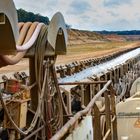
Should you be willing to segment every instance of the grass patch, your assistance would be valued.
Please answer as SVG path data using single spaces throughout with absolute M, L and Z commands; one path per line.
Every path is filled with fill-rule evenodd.
M 117 48 L 120 48 L 126 45 L 128 45 L 132 43 L 135 43 L 133 42 L 100 42 L 102 43 L 87 44 L 78 45 L 74 45 L 68 46 L 67 50 L 67 54 L 77 54 L 84 53 L 100 51 L 109 50 Z

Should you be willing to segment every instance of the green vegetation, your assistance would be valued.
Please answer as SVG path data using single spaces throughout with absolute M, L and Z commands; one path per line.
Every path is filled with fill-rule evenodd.
M 33 22 L 38 21 L 39 22 L 43 22 L 43 23 L 48 25 L 49 23 L 49 18 L 47 17 L 45 17 L 39 14 L 35 14 L 31 12 L 26 11 L 22 9 L 18 9 L 17 11 L 18 15 L 18 21 L 21 22 L 30 22 L 28 21 Z
M 126 31 L 109 31 L 103 30 L 105 31 L 96 31 L 99 33 L 107 35 L 105 34 L 111 34 L 124 35 L 140 35 L 140 30 L 136 30 Z

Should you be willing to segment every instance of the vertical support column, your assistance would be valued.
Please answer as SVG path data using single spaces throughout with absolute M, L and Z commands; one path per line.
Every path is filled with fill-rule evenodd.
M 84 97 L 84 85 L 81 85 L 81 106 L 85 106 L 84 101 L 85 100 Z
M 105 111 L 106 125 L 106 130 L 107 132 L 110 128 L 111 131 L 111 118 L 110 105 L 110 101 L 108 96 L 108 92 L 105 92 L 104 97 L 105 95 Z M 110 133 L 106 140 L 112 140 L 112 139 L 111 136 L 112 138 L 111 134 L 112 133 Z
M 94 89 L 95 87 L 94 92 L 96 95 L 100 89 L 100 84 L 94 84 Z M 100 81 L 100 80 L 96 75 L 94 81 Z
M 71 91 L 66 93 L 67 97 L 67 106 L 68 112 L 71 116 L 72 113 L 71 110 L 72 112 L 71 105 Z
M 117 68 L 115 66 L 114 73 L 114 81 L 116 84 L 117 80 Z
M 108 81 L 108 73 L 109 72 L 105 73 L 105 80 Z
M 31 90 L 31 109 L 35 111 L 36 111 L 38 103 L 38 99 L 37 88 L 35 85 Z M 36 79 L 35 78 L 35 61 L 34 56 L 33 58 L 29 58 L 29 68 L 30 80 L 30 84 L 33 84 L 34 83 Z
M 106 75 L 105 72 L 102 76 L 101 74 L 99 81 L 105 81 L 106 79 Z M 100 89 L 98 90 L 101 90 L 104 86 L 104 84 L 102 83 L 100 84 L 98 85 L 100 85 Z
M 89 103 L 91 99 L 89 98 L 91 98 L 90 95 L 90 85 L 88 84 L 89 85 L 85 85 L 84 88 L 84 104 L 86 107 Z
M 95 102 L 94 107 L 94 120 L 93 124 L 94 128 L 93 126 L 94 136 L 94 140 L 102 140 L 102 136 L 101 132 L 102 132 L 101 128 L 100 119 L 100 113 L 98 108 Z
M 128 62 L 127 65 L 128 71 L 130 71 L 130 62 Z
M 118 82 L 120 77 L 120 67 L 119 65 L 116 69 L 116 74 L 117 72 L 116 78 L 116 82 Z
M 121 79 L 121 66 L 119 64 L 118 71 L 118 81 L 120 77 Z
M 102 90 L 101 89 L 101 84 L 98 84 L 98 91 Z M 99 77 L 97 81 L 100 81 L 100 77 Z
M 120 75 L 122 79 L 123 76 L 123 65 L 124 64 L 120 65 Z
M 126 61 L 126 74 L 128 71 L 128 63 Z
M 127 68 L 126 64 L 127 63 L 123 64 L 123 74 L 124 76 L 127 72 Z
M 94 91 L 95 87 L 95 83 L 94 85 L 92 84 L 90 84 L 90 100 L 95 96 L 95 92 Z
M 112 121 L 113 135 L 113 140 L 118 140 L 117 129 L 117 122 L 116 113 L 115 100 L 115 92 L 112 86 L 110 88 L 110 93 L 111 97 L 110 95 L 111 99 L 111 111 L 113 115 L 112 114 L 112 118 L 114 118 Z
M 111 79 L 113 83 L 114 85 L 115 83 L 115 74 L 114 69 L 111 69 Z

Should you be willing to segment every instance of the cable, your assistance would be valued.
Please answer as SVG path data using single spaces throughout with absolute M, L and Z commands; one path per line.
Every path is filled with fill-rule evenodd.
M 17 63 L 23 58 L 26 53 L 26 52 L 35 42 L 36 41 L 41 29 L 44 24 L 43 23 L 39 23 L 35 22 L 34 23 L 28 22 L 26 24 L 25 22 L 23 26 L 23 23 L 20 23 L 19 26 L 20 33 L 19 38 L 17 42 L 17 47 L 18 51 L 22 51 L 23 52 L 18 52 L 15 56 L 1 55 L 0 57 L 3 62 L 0 66 L 3 67 L 1 66 L 9 65 L 13 65 Z
M 14 127 L 20 134 L 25 135 L 26 135 L 33 130 L 36 125 L 37 121 L 41 114 L 41 107 L 45 91 L 46 79 L 47 74 L 46 72 L 48 71 L 46 71 L 44 77 L 44 79 L 41 87 L 41 84 L 37 82 L 38 86 L 39 84 L 40 90 L 38 93 L 39 96 L 38 101 L 38 105 L 37 110 L 31 123 L 29 128 L 25 131 L 22 131 L 15 123 L 10 115 L 8 110 L 4 102 L 1 94 L 0 93 L 0 97 L 2 104 L 2 105 L 8 118 Z M 45 50 L 47 37 L 47 30 L 46 26 L 43 26 L 41 29 L 41 31 L 38 38 L 36 42 L 36 43 L 35 47 L 37 45 L 39 49 L 38 48 L 39 52 L 38 50 L 39 53 L 41 49 L 42 51 L 40 52 L 43 52 Z M 44 60 L 43 58 L 41 62 L 40 60 L 40 67 L 43 63 L 43 59 Z M 40 70 L 41 70 L 40 68 L 39 70 L 40 76 L 41 74 Z M 37 79 L 36 80 L 38 81 L 38 78 L 36 77 Z M 39 54 L 37 53 L 36 53 L 34 54 Z M 38 70 L 37 68 L 36 72 Z M 38 76 L 37 74 L 36 76 Z

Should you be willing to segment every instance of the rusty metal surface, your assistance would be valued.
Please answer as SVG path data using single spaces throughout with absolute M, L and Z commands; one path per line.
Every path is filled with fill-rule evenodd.
M 111 132 L 111 117 L 110 104 L 110 100 L 108 96 L 108 94 L 106 91 L 104 95 L 105 97 L 105 112 L 106 116 L 105 114 L 106 122 L 106 128 L 107 132 L 106 133 L 110 130 L 110 132 Z M 106 140 L 111 140 L 112 138 L 112 137 L 111 133 L 110 133 L 108 133 Z
M 14 40 L 12 40 L 16 42 L 18 39 L 18 34 L 19 36 L 18 29 L 18 25 L 17 14 L 15 6 L 12 0 L 1 0 L 0 3 L 0 13 L 4 13 L 6 17 L 9 22 L 9 23 L 8 22 L 4 24 L 9 24 L 11 25 L 9 26 L 11 26 L 14 37 Z M 3 30 L 2 35 L 4 36 L 8 34 L 9 32 L 8 28 L 7 30 Z M 0 23 L 0 25 L 1 27 L 3 23 Z M 10 34 L 11 36 L 13 35 L 11 34 Z M 11 43 L 13 43 L 12 41 Z
M 94 130 L 93 128 L 94 134 L 94 140 L 98 140 L 96 139 L 101 140 L 102 140 L 102 135 L 101 131 L 102 133 L 101 123 L 100 119 L 101 119 L 99 108 L 97 106 L 95 102 L 94 109 L 94 113 L 93 124 Z
M 111 80 L 110 82 L 109 80 L 102 90 L 99 91 L 94 97 L 85 109 L 79 112 L 65 124 L 62 128 L 63 129 L 61 129 L 50 139 L 53 140 L 60 140 L 69 130 L 73 125 L 74 127 L 74 123 L 75 125 L 76 121 L 80 119 L 80 117 L 83 117 L 81 116 L 88 114 L 89 110 L 90 112 L 96 100 L 107 90 L 109 85 L 111 84 Z
M 48 27 L 42 23 L 35 22 L 33 23 L 29 22 L 25 23 L 20 23 L 18 28 L 17 23 L 17 14 L 12 0 L 7 0 L 3 1 L 1 0 L 0 3 L 0 43 L 1 41 L 0 48 L 1 52 L 0 61 L 0 67 L 8 65 L 13 65 L 19 62 L 25 55 L 30 48 L 33 47 L 30 62 L 30 71 L 31 77 L 30 82 L 31 84 L 36 83 L 36 84 L 31 91 L 31 106 L 35 113 L 33 118 L 28 128 L 23 130 L 17 126 L 8 110 L 1 94 L 0 98 L 2 102 L 2 105 L 9 120 L 14 128 L 14 132 L 18 133 L 18 135 L 23 135 L 27 139 L 34 135 L 37 139 L 38 135 L 42 137 L 41 139 L 49 139 L 56 130 L 60 129 L 63 125 L 63 110 L 62 106 L 63 100 L 58 86 L 56 74 L 54 70 L 51 66 L 55 64 L 56 55 L 66 53 L 67 36 L 66 25 L 64 22 L 64 19 L 61 13 L 56 13 L 52 19 Z M 52 47 L 54 52 L 52 57 L 45 57 L 50 55 L 48 49 L 47 51 L 47 46 Z M 51 85 L 52 89 L 50 89 L 50 78 L 52 81 Z M 43 124 L 45 124 L 45 130 L 44 127 L 39 127 Z M 38 134 L 38 131 L 41 131 L 42 134 Z M 18 29 L 20 33 L 18 37 Z M 31 136 L 27 136 L 30 132 Z M 16 51 L 22 51 L 20 52 L 15 52 Z M 33 133 L 33 128 L 35 130 Z M 45 60 L 46 66 L 44 63 Z M 15 53 L 13 56 L 13 52 Z M 54 95 L 54 97 L 50 96 Z M 55 109 L 59 109 L 56 111 Z M 53 99 L 53 101 L 50 100 Z M 57 106 L 56 104 L 57 101 Z M 34 107 L 33 105 L 34 102 Z
M 62 83 L 58 83 L 58 85 L 82 85 L 95 84 L 103 84 L 104 82 L 104 84 L 108 82 L 106 81 L 91 81 L 87 82 L 70 82 Z
M 66 52 L 67 36 L 66 29 L 63 17 L 61 13 L 57 13 L 52 19 L 48 28 L 44 25 L 39 31 L 39 35 L 44 32 L 41 30 L 44 29 L 48 34 L 45 33 L 46 40 L 44 41 L 41 40 L 38 46 L 49 47 L 52 49 L 42 51 L 43 56 L 39 54 L 35 57 L 37 61 L 35 62 L 41 62 L 39 66 L 37 64 L 35 67 L 34 57 L 35 53 L 35 49 L 30 49 L 31 53 L 26 55 L 30 58 L 30 65 L 31 85 L 36 81 L 35 76 L 38 77 L 37 82 L 38 85 L 31 91 L 32 105 L 36 105 L 31 109 L 36 110 L 38 102 L 43 100 L 43 103 L 41 103 L 42 109 L 40 106 L 39 108 L 42 112 L 42 116 L 37 115 L 39 119 L 38 128 L 30 135 L 25 138 L 26 140 L 34 135 L 38 136 L 38 131 L 42 131 L 41 132 L 42 139 L 48 139 L 58 130 L 59 130 L 57 134 L 52 137 L 51 140 L 57 140 L 62 138 L 71 131 L 78 126 L 80 121 L 86 116 L 90 115 L 90 118 L 93 118 L 94 136 L 94 140 L 102 140 L 100 139 L 109 140 L 117 140 L 117 125 L 115 105 L 115 93 L 110 85 L 111 85 L 111 81 L 105 82 L 111 79 L 114 85 L 119 82 L 119 78 L 122 78 L 123 74 L 129 73 L 125 76 L 131 77 L 130 69 L 133 69 L 133 63 L 129 59 L 124 65 L 120 65 L 111 70 L 106 71 L 110 73 L 102 73 L 98 75 L 94 75 L 93 77 L 88 77 L 89 81 L 85 81 L 70 83 L 72 82 L 64 83 L 58 83 L 56 73 L 54 67 L 55 55 L 61 54 L 65 54 Z M 16 49 L 16 45 L 22 45 L 28 42 L 31 38 L 37 27 L 38 23 L 19 23 L 19 30 L 20 34 L 19 36 L 19 40 L 17 40 L 18 33 L 17 28 L 17 19 L 15 9 L 13 3 L 8 0 L 0 1 L 0 8 L 1 6 L 0 15 L 1 21 L 0 25 L 1 31 L 0 48 L 5 45 L 10 46 L 9 43 L 11 44 L 11 48 L 6 48 L 8 49 L 4 52 L 8 54 L 14 52 Z M 134 50 L 132 49 L 123 51 L 117 52 L 109 56 L 105 56 L 95 59 L 86 60 L 78 62 L 71 63 L 64 66 L 57 67 L 57 71 L 60 75 L 60 77 L 64 77 L 72 75 L 95 65 L 103 63 L 129 51 Z M 71 93 L 66 90 L 67 96 L 67 104 L 65 104 L 63 96 L 58 85 L 80 85 L 81 103 L 83 107 L 83 110 L 79 112 L 73 117 L 63 126 L 64 119 L 62 118 L 65 116 L 72 117 L 71 100 Z M 20 50 L 24 51 L 11 57 L 3 55 L 0 58 L 0 62 L 1 67 L 9 64 L 13 65 L 19 61 L 25 56 L 26 50 Z M 101 133 L 101 124 L 100 119 L 104 116 L 106 123 L 106 128 L 104 133 Z M 45 66 L 43 60 L 50 62 L 47 71 L 45 71 L 45 78 L 44 82 L 43 82 L 44 70 L 41 65 Z M 7 45 L 2 37 L 2 34 L 5 30 L 5 34 L 9 33 L 9 41 Z M 51 59 L 45 56 L 45 52 L 54 57 L 52 67 L 50 67 Z M 102 102 L 97 103 L 97 99 L 102 95 L 104 99 L 105 106 L 102 106 Z M 134 76 L 129 82 L 129 78 L 126 77 L 124 81 L 128 83 L 129 87 L 135 78 Z M 20 129 L 15 126 L 16 130 L 20 133 L 25 135 L 29 134 L 24 132 Z M 44 92 L 39 99 L 40 95 L 38 92 L 38 96 L 34 97 L 34 96 L 38 91 Z M 46 123 L 45 130 L 43 125 L 41 128 L 41 118 L 43 118 L 42 123 Z M 122 96 L 124 97 L 128 91 L 126 90 Z M 39 83 L 43 83 L 43 87 L 41 90 L 41 84 Z M 40 71 L 35 72 L 38 67 Z M 11 121 L 11 123 L 13 118 L 9 117 Z M 90 85 L 94 84 L 94 88 Z M 7 110 L 7 116 L 9 115 Z M 61 91 L 65 91 L 65 89 Z M 53 111 L 53 107 L 55 108 Z
M 68 41 L 66 27 L 64 19 L 61 13 L 59 12 L 57 12 L 53 17 L 50 22 L 50 23 L 48 27 L 48 37 L 47 35 L 48 42 L 53 48 L 55 52 L 55 54 L 64 54 L 66 53 L 67 39 Z
M 61 74 L 60 75 L 60 78 L 65 78 L 63 77 L 74 75 L 72 74 L 77 73 L 85 69 L 90 67 L 95 66 L 102 63 L 113 59 L 123 54 L 138 48 L 140 47 L 138 45 L 137 47 L 129 49 L 123 50 L 124 51 L 115 52 L 110 55 L 108 55 L 104 57 L 104 56 L 102 57 L 91 59 L 84 61 L 76 61 L 69 64 L 56 66 L 57 73 Z M 100 60 L 102 59 L 103 61 L 101 62 Z M 129 62 L 131 61 L 130 59 Z

